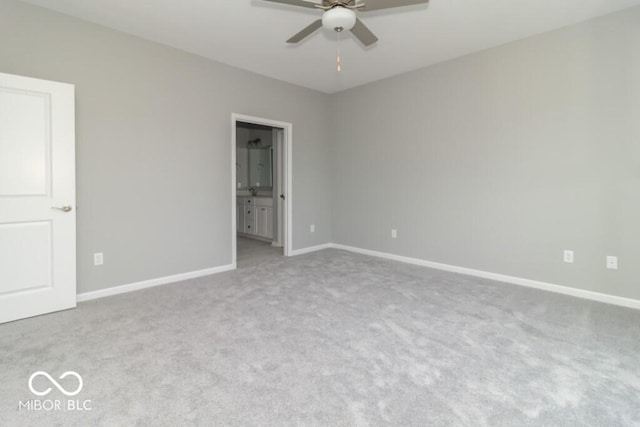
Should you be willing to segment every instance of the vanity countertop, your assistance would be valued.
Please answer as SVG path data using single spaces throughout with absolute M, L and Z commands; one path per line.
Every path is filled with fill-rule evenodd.
M 242 195 L 237 195 L 237 198 L 246 198 L 265 199 L 271 199 L 274 197 L 270 196 L 260 196 Z

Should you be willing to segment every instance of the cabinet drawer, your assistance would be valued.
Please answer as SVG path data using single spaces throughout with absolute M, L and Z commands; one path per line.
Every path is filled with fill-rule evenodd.
M 245 220 L 249 221 L 255 218 L 255 207 L 253 206 L 246 206 L 244 210 Z
M 256 206 L 267 207 L 272 207 L 273 205 L 273 200 L 272 198 L 262 197 L 258 197 L 253 199 L 253 201 Z
M 253 209 L 253 207 L 245 209 L 244 224 L 243 223 L 244 229 L 244 233 L 249 234 L 256 234 L 257 232 L 257 226 L 255 213 Z M 251 211 L 251 214 L 247 214 L 248 211 Z

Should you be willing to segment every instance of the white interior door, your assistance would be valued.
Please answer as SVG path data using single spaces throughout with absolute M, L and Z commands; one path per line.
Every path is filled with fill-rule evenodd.
M 275 217 L 274 221 L 276 233 L 276 242 L 274 246 L 282 247 L 284 241 L 283 234 L 285 223 L 284 224 L 285 203 L 284 199 L 280 196 L 285 194 L 284 176 L 283 171 L 286 164 L 284 160 L 283 133 L 284 133 L 283 129 L 274 129 L 274 139 L 276 146 L 276 151 L 277 155 L 276 162 L 276 192 L 274 198 Z
M 75 122 L 74 89 L 72 85 L 0 73 L 0 323 L 74 307 L 76 303 L 75 208 Z

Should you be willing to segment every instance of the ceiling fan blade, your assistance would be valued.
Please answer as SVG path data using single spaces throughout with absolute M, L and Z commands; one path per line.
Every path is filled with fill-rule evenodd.
M 356 19 L 356 25 L 350 30 L 360 41 L 364 46 L 369 46 L 373 44 L 379 40 L 364 24 L 360 19 Z
M 322 20 L 318 19 L 308 26 L 296 34 L 287 41 L 287 43 L 297 43 L 299 42 L 317 30 L 322 26 Z
M 316 3 L 314 3 L 302 0 L 263 0 L 266 1 L 296 6 L 311 8 L 316 8 Z
M 429 2 L 429 0 L 360 0 L 357 2 L 366 4 L 360 10 L 364 12 L 369 11 L 385 9 L 406 6 L 420 4 L 425 4 Z

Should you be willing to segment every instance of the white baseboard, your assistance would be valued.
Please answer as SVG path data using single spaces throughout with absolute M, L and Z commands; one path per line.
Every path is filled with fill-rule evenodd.
M 640 300 L 633 299 L 554 284 L 511 276 L 440 263 L 382 252 L 354 247 L 340 244 L 328 243 L 291 251 L 289 256 L 295 256 L 332 248 L 339 249 L 366 255 L 457 273 L 548 291 L 576 297 L 640 310 Z M 91 292 L 82 293 L 77 295 L 77 301 L 81 302 L 134 291 L 228 271 L 236 269 L 235 263 L 222 266 L 163 277 L 114 287 Z
M 406 257 L 398 255 L 337 244 L 328 244 L 329 247 L 391 260 L 457 273 L 533 288 L 600 302 L 636 309 L 640 309 L 640 300 L 622 297 L 575 288 L 527 279 L 489 272 L 433 262 L 415 258 Z
M 108 288 L 90 292 L 82 293 L 77 295 L 77 302 L 82 302 L 105 297 L 126 293 L 134 291 L 163 285 L 200 277 L 206 276 L 236 269 L 236 264 L 227 265 L 189 272 L 153 279 Z
M 295 256 L 305 254 L 322 250 L 334 247 L 334 245 L 330 243 L 326 243 L 326 244 L 317 245 L 317 246 L 308 247 L 300 249 L 290 251 L 289 256 Z

